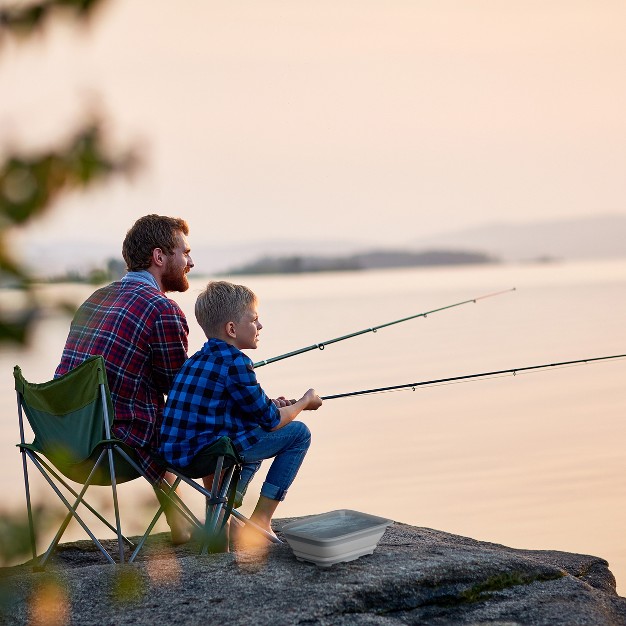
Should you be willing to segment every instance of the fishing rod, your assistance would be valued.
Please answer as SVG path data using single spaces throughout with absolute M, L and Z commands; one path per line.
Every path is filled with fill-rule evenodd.
M 393 391 L 402 389 L 411 388 L 415 391 L 417 387 L 449 383 L 458 381 L 510 374 L 515 375 L 520 372 L 524 372 L 562 366 L 570 366 L 607 360 L 626 358 L 626 354 L 613 355 L 553 363 L 515 368 L 445 378 L 391 386 L 379 388 L 330 395 L 321 397 L 322 401 L 355 396 Z
M 514 286 L 513 288 L 487 294 L 438 308 L 406 317 L 376 326 L 368 328 L 348 334 L 308 346 L 274 357 L 254 363 L 253 366 L 255 369 L 268 364 L 307 352 L 316 349 L 323 350 L 326 346 L 370 332 L 376 333 L 380 329 L 400 323 L 421 317 L 425 318 L 429 315 L 449 309 L 470 303 L 474 303 L 487 298 L 493 297 L 516 290 Z

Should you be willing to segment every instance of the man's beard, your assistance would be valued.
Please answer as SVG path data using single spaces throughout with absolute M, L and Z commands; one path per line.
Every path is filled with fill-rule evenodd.
M 174 268 L 168 267 L 167 271 L 162 275 L 161 280 L 162 287 L 164 292 L 184 292 L 190 287 L 186 275 L 186 269 Z

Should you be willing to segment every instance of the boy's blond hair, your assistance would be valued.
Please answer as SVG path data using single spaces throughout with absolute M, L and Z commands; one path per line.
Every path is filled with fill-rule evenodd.
M 217 337 L 226 323 L 230 321 L 239 322 L 249 306 L 257 301 L 256 295 L 246 286 L 238 285 L 225 281 L 213 281 L 208 283 L 206 288 L 198 296 L 195 306 L 195 316 L 208 339 Z

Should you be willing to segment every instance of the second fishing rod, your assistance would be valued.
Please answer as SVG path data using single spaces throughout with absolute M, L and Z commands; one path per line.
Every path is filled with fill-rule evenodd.
M 272 363 L 317 349 L 322 350 L 327 346 L 336 343 L 368 333 L 375 333 L 380 329 L 411 320 L 419 318 L 425 318 L 429 315 L 471 303 L 477 303 L 478 301 L 515 291 L 515 287 L 512 288 L 490 293 L 437 308 L 398 319 L 393 321 L 370 327 L 344 335 L 297 349 L 290 352 L 257 362 L 253 364 L 255 369 L 263 366 Z
M 390 392 L 407 389 L 415 390 L 419 387 L 432 386 L 484 379 L 496 376 L 514 375 L 548 369 L 602 362 L 606 361 L 626 359 L 626 354 L 620 354 L 549 363 L 490 371 L 436 379 L 355 391 L 323 396 L 320 397 L 324 401 L 335 399 Z

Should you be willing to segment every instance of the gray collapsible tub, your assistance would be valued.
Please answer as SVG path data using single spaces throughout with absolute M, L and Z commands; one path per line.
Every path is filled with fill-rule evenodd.
M 321 567 L 328 567 L 336 563 L 354 560 L 364 555 L 373 553 L 387 526 L 394 522 L 391 520 L 351 510 L 343 509 L 313 516 L 286 524 L 282 529 L 282 533 L 289 544 L 298 560 L 312 562 Z

